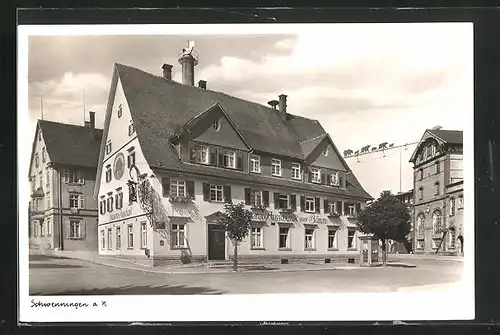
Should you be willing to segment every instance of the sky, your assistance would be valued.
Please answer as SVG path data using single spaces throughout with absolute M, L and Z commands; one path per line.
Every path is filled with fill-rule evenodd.
M 294 26 L 289 29 L 255 29 L 255 33 L 239 33 L 237 28 L 228 27 L 224 33 L 210 34 L 210 29 L 181 33 L 170 30 L 169 34 L 117 35 L 95 35 L 30 36 L 28 40 L 28 103 L 31 137 L 35 129 L 36 120 L 41 117 L 41 94 L 43 98 L 43 119 L 82 125 L 90 110 L 96 112 L 96 125 L 102 128 L 114 62 L 126 64 L 160 76 L 163 63 L 173 64 L 173 80 L 181 81 L 180 65 L 177 60 L 180 52 L 189 39 L 195 41 L 195 49 L 199 55 L 199 63 L 195 69 L 195 81 L 207 80 L 207 88 L 263 104 L 283 93 L 288 96 L 288 112 L 319 120 L 341 153 L 347 149 L 357 150 L 366 145 L 376 146 L 383 141 L 400 145 L 419 141 L 425 130 L 438 125 L 444 129 L 463 130 L 466 122 L 473 111 L 473 47 L 472 24 L 462 23 L 394 24 L 332 24 L 327 27 L 314 25 Z M 408 145 L 406 150 L 395 149 L 359 157 L 345 159 L 363 186 L 374 198 L 384 190 L 400 191 L 400 172 L 403 191 L 411 189 L 413 184 L 412 165 L 408 162 L 416 145 Z

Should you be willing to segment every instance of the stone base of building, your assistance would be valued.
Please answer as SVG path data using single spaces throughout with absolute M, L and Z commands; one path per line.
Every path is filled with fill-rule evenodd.
M 360 258 L 359 255 L 339 254 L 331 255 L 333 254 L 320 254 L 316 255 L 238 255 L 238 260 L 243 262 L 268 263 L 295 263 L 312 262 L 319 263 L 317 262 L 326 263 L 359 263 Z M 233 255 L 229 255 L 229 260 L 233 259 Z

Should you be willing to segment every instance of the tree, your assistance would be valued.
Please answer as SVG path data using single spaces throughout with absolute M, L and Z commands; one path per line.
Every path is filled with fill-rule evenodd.
M 243 202 L 235 205 L 231 203 L 225 204 L 224 213 L 221 213 L 217 219 L 217 223 L 223 226 L 233 244 L 234 248 L 233 267 L 234 271 L 237 271 L 237 252 L 238 244 L 242 242 L 248 235 L 250 231 L 252 216 L 252 212 L 244 207 L 245 205 Z
M 387 240 L 404 241 L 412 228 L 409 222 L 410 216 L 407 206 L 389 191 L 383 191 L 378 199 L 373 202 L 359 213 L 357 219 L 357 225 L 359 230 L 364 233 L 371 234 L 382 242 L 382 257 L 383 265 L 386 266 L 387 262 Z

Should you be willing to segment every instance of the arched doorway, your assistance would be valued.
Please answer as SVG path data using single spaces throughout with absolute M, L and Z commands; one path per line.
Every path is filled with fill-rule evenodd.
M 461 236 L 460 234 L 457 238 L 460 243 L 460 255 L 464 256 L 463 255 L 463 250 L 464 242 L 462 234 Z

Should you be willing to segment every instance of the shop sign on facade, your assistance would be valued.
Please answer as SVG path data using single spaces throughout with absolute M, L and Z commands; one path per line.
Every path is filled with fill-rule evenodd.
M 110 214 L 110 221 L 112 221 L 126 218 L 132 215 L 132 208 L 128 208 L 128 209 L 115 213 Z

